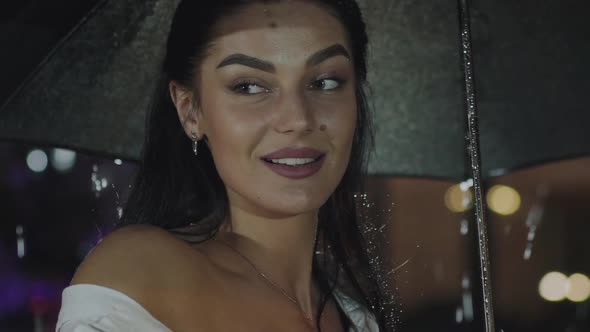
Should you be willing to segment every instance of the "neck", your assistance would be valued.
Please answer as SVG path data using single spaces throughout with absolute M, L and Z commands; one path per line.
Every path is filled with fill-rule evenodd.
M 315 305 L 318 299 L 318 293 L 312 279 L 312 263 L 317 223 L 317 212 L 289 217 L 272 219 L 254 216 L 242 210 L 235 208 L 230 210 L 230 217 L 222 226 L 216 237 L 242 254 L 261 272 L 279 287 L 298 302 L 302 310 L 309 314 L 315 312 Z M 253 270 L 249 273 L 259 273 Z

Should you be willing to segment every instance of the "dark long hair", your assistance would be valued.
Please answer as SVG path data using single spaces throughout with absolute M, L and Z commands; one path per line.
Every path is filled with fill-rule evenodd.
M 206 144 L 199 144 L 198 158 L 193 155 L 190 140 L 184 132 L 169 94 L 168 85 L 172 79 L 190 88 L 195 80 L 195 70 L 206 56 L 207 49 L 214 37 L 212 27 L 221 19 L 252 3 L 264 0 L 183 0 L 177 8 L 168 38 L 166 57 L 163 64 L 162 76 L 151 107 L 140 167 L 121 219 L 117 227 L 133 224 L 149 224 L 158 226 L 175 233 L 203 237 L 202 241 L 214 236 L 228 212 L 228 200 L 224 184 L 215 167 L 211 153 Z M 346 30 L 352 49 L 356 78 L 357 124 L 352 146 L 350 161 L 341 181 L 333 193 L 320 209 L 318 217 L 318 235 L 313 262 L 313 275 L 321 290 L 322 296 L 316 323 L 319 328 L 320 316 L 335 287 L 339 287 L 362 304 L 376 317 L 381 331 L 387 331 L 383 306 L 383 298 L 368 258 L 365 241 L 359 223 L 355 195 L 363 191 L 363 179 L 369 154 L 374 144 L 370 113 L 364 88 L 366 83 L 366 56 L 368 39 L 360 10 L 355 0 L 316 0 L 315 2 L 339 20 Z M 343 273 L 345 278 L 338 278 Z

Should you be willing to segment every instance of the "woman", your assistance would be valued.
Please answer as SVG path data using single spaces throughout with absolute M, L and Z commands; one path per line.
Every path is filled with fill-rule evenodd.
M 363 86 L 366 78 L 366 31 L 355 0 L 295 0 L 273 1 L 231 0 L 184 0 L 178 7 L 169 33 L 162 86 L 150 115 L 142 162 L 120 226 L 90 252 L 64 291 L 57 331 L 386 331 L 382 297 L 371 272 L 356 214 L 354 193 L 361 191 L 361 178 L 366 162 L 366 149 L 373 140 Z

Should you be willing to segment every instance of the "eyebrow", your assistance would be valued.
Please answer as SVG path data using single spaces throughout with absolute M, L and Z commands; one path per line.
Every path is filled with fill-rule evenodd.
M 250 67 L 271 73 L 275 73 L 277 68 L 270 62 L 259 59 L 254 57 L 239 53 L 238 53 L 227 56 L 216 68 L 217 69 L 226 66 L 236 64 Z M 346 49 L 340 44 L 335 44 L 317 52 L 310 56 L 306 62 L 306 67 L 314 66 L 319 64 L 329 58 L 341 55 L 350 60 L 350 55 Z

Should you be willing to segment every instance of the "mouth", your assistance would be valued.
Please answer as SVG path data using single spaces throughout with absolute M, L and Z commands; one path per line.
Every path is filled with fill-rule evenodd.
M 274 159 L 263 158 L 261 159 L 264 163 L 271 171 L 280 176 L 294 180 L 304 179 L 310 177 L 320 171 L 323 166 L 326 154 L 323 154 L 316 158 L 288 158 Z

